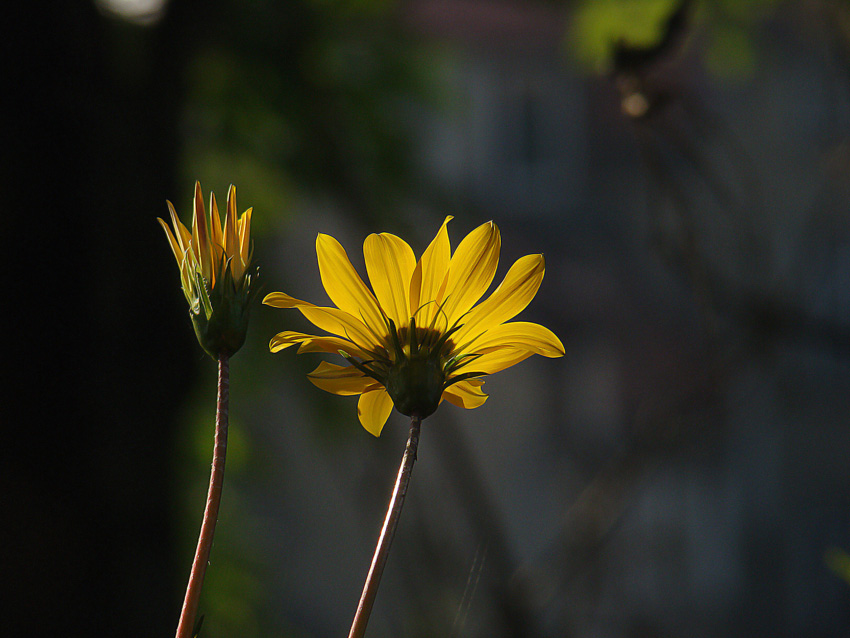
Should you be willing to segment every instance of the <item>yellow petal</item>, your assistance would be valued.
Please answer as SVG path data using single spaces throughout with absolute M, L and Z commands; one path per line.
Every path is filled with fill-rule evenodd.
M 283 293 L 278 292 L 269 294 L 264 298 L 263 303 L 272 307 L 285 308 L 296 308 L 312 323 L 319 328 L 333 334 L 344 337 L 352 341 L 363 349 L 372 349 L 378 346 L 375 338 L 362 321 L 339 309 L 327 307 L 319 307 L 307 302 L 292 297 Z
M 262 303 L 274 307 L 286 309 L 295 308 L 300 305 L 310 303 L 295 298 L 280 292 L 274 292 L 266 295 Z
M 491 221 L 478 227 L 463 239 L 450 261 L 443 298 L 445 312 L 451 325 L 475 304 L 486 291 L 491 283 L 497 267 L 500 248 L 500 235 L 497 226 Z
M 375 437 L 379 436 L 393 408 L 393 402 L 389 395 L 383 387 L 379 386 L 378 388 L 364 392 L 360 397 L 358 404 L 358 416 L 361 423 L 366 430 Z
M 469 372 L 478 372 L 484 375 L 496 373 L 520 362 L 526 359 L 535 353 L 527 349 L 522 349 L 509 346 L 496 348 L 472 360 L 467 364 L 458 370 L 456 374 L 461 374 Z
M 305 304 L 297 307 L 300 312 L 312 323 L 321 329 L 348 339 L 364 349 L 370 349 L 375 347 L 374 338 L 362 322 L 349 314 L 336 308 L 321 307 Z
M 478 352 L 496 346 L 511 346 L 521 349 L 527 349 L 534 353 L 549 357 L 556 357 L 563 356 L 565 352 L 563 345 L 556 335 L 549 329 L 541 325 L 529 322 L 510 322 L 492 328 L 476 339 L 463 351 Z M 469 365 L 475 367 L 475 361 Z
M 341 350 L 350 355 L 365 359 L 369 358 L 366 352 L 362 350 L 350 341 L 338 337 L 326 336 L 318 336 L 292 331 L 283 331 L 272 338 L 269 345 L 270 351 L 274 353 L 296 344 L 301 344 L 297 353 L 318 352 L 325 352 L 336 354 Z
M 472 309 L 462 322 L 463 326 L 455 337 L 455 343 L 463 343 L 489 329 L 511 319 L 524 309 L 535 296 L 543 279 L 545 268 L 543 254 L 524 256 L 516 261 L 511 267 L 502 282 L 488 298 Z
M 218 264 L 221 258 L 226 252 L 222 231 L 219 211 L 214 193 L 210 192 L 210 203 L 209 224 L 208 226 L 212 256 L 214 265 Z
M 240 245 L 237 230 L 236 189 L 234 185 L 231 185 L 227 195 L 226 213 L 223 234 L 223 238 L 224 250 L 227 258 L 232 258 L 231 265 L 232 274 L 237 281 L 240 280 L 244 272 L 244 263 L 239 253 Z
M 443 392 L 442 398 L 459 407 L 467 409 L 471 409 L 479 407 L 487 400 L 488 396 L 481 391 L 480 387 L 481 383 L 480 380 L 465 380 L 452 385 Z
M 356 357 L 363 360 L 370 359 L 371 355 L 350 341 L 339 337 L 327 336 L 309 336 L 309 338 L 302 340 L 297 354 L 316 352 L 325 352 L 335 354 L 339 354 L 341 350 L 348 355 Z
M 429 326 L 433 317 L 438 311 L 436 301 L 442 291 L 451 256 L 451 248 L 447 230 L 447 225 L 454 217 L 447 216 L 434 239 L 425 251 L 416 266 L 410 282 L 410 313 L 417 318 L 417 325 L 424 326 Z
M 179 266 L 180 268 L 184 260 L 184 256 L 177 239 L 176 239 L 166 222 L 160 218 L 157 219 L 165 231 L 167 236 L 167 239 Z
M 253 208 L 249 208 L 243 213 L 238 222 L 239 248 L 239 253 L 244 266 L 247 267 L 251 260 L 250 235 L 252 215 Z
M 174 230 L 175 237 L 179 245 L 181 254 L 185 252 L 191 241 L 191 234 L 179 219 L 172 203 L 168 200 L 166 200 Z
M 209 240 L 206 223 L 206 214 L 203 202 L 202 193 L 200 183 L 196 180 L 195 189 L 192 231 L 192 246 L 196 262 L 200 265 L 202 275 L 206 280 L 210 282 L 210 287 L 214 286 Z
M 378 336 L 388 335 L 383 315 L 374 296 L 365 285 L 351 263 L 345 251 L 338 241 L 329 235 L 319 234 L 316 243 L 318 261 L 321 279 L 326 292 L 336 306 L 354 317 L 359 317 Z
M 407 325 L 411 316 L 410 312 L 409 293 L 411 277 L 416 266 L 416 261 L 413 251 L 408 244 L 397 236 L 387 233 L 369 235 L 364 242 L 364 256 L 367 272 L 375 295 L 388 317 L 394 321 L 397 328 Z
M 269 349 L 271 353 L 276 353 L 293 345 L 301 343 L 299 339 L 290 338 L 291 333 L 288 330 L 277 334 L 273 336 L 269 343 Z
M 317 368 L 308 374 L 308 379 L 315 385 L 321 389 L 336 395 L 347 396 L 361 394 L 370 386 L 377 385 L 375 381 L 365 376 L 358 370 L 352 366 L 343 367 L 326 362 L 321 362 Z

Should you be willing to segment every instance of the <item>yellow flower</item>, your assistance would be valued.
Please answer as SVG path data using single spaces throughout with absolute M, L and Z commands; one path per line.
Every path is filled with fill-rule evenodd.
M 250 235 L 252 209 L 250 208 L 237 218 L 235 186 L 231 185 L 228 194 L 225 220 L 223 228 L 214 194 L 211 193 L 209 219 L 205 211 L 200 183 L 196 181 L 192 228 L 190 232 L 179 219 L 171 202 L 167 201 L 174 230 L 173 234 L 163 218 L 158 220 L 164 229 L 180 270 L 182 288 L 188 302 L 195 331 L 201 345 L 213 357 L 234 354 L 244 342 L 246 332 L 250 302 L 256 295 L 254 283 L 257 275 L 257 268 L 251 264 L 252 254 Z
M 378 437 L 394 405 L 402 414 L 424 418 L 432 414 L 443 399 L 466 409 L 478 408 L 488 398 L 481 389 L 484 376 L 497 372 L 537 354 L 555 358 L 564 354 L 563 344 L 548 328 L 529 322 L 508 322 L 526 307 L 537 292 L 545 272 L 543 255 L 528 255 L 517 260 L 491 296 L 475 306 L 491 284 L 497 267 L 501 242 L 498 228 L 491 222 L 483 224 L 463 239 L 452 256 L 447 229 L 448 217 L 418 262 L 410 246 L 397 236 L 386 233 L 368 235 L 364 243 L 365 266 L 375 294 L 369 290 L 355 270 L 342 246 L 332 237 L 319 233 L 317 240 L 318 263 L 323 286 L 337 308 L 317 306 L 282 293 L 270 293 L 263 303 L 280 308 L 296 308 L 315 326 L 331 334 L 319 336 L 290 331 L 278 333 L 269 344 L 273 353 L 299 343 L 299 352 L 340 353 L 350 365 L 344 366 L 323 362 L 307 377 L 319 388 L 338 395 L 359 395 L 358 414 L 363 428 Z

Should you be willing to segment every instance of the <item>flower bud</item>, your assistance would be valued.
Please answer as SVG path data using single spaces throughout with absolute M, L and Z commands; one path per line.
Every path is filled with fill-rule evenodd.
M 190 309 L 190 315 L 198 341 L 207 353 L 215 359 L 222 355 L 229 357 L 236 353 L 244 343 L 247 330 L 250 306 L 257 293 L 258 268 L 251 264 L 250 227 L 252 208 L 237 219 L 235 186 L 229 188 L 225 222 L 222 226 L 214 194 L 211 194 L 209 220 L 205 212 L 200 184 L 196 181 L 193 224 L 191 232 L 180 221 L 172 204 L 168 202 L 174 229 L 173 233 L 166 223 L 160 219 L 180 269 L 182 287 Z

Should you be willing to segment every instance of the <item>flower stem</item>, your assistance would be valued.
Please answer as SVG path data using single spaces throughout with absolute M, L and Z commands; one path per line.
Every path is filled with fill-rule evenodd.
M 176 638 L 193 638 L 193 634 L 200 597 L 217 521 L 224 477 L 229 415 L 229 359 L 227 355 L 218 355 L 218 381 L 216 423 L 212 466 L 205 511 L 177 631 Z
M 421 417 L 412 416 L 409 436 L 385 519 L 349 635 L 349 638 L 362 638 L 365 634 L 366 628 L 377 593 L 378 588 L 401 512 L 417 453 L 421 422 Z

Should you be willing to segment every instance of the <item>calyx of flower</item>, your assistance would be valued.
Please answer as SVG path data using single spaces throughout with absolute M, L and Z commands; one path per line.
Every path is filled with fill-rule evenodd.
M 215 359 L 221 355 L 232 356 L 241 348 L 245 341 L 249 319 L 250 304 L 258 293 L 256 283 L 258 269 L 256 265 L 247 269 L 238 282 L 234 279 L 230 266 L 230 259 L 221 266 L 215 285 L 211 290 L 199 271 L 194 273 L 196 281 L 193 290 L 195 297 L 190 303 L 190 316 L 198 341 L 207 353 Z
M 391 319 L 386 319 L 389 334 L 388 343 L 378 352 L 373 352 L 376 358 L 366 361 L 358 361 L 342 349 L 338 352 L 365 375 L 374 379 L 385 387 L 397 410 L 404 415 L 425 418 L 435 412 L 446 388 L 462 380 L 483 376 L 480 372 L 455 373 L 462 367 L 479 356 L 475 354 L 452 354 L 454 345 L 450 338 L 461 326 L 457 325 L 446 331 L 442 332 L 433 328 L 417 328 L 415 319 L 411 318 L 409 325 L 398 330 Z
M 427 352 L 421 351 L 412 356 L 401 358 L 389 369 L 385 386 L 397 410 L 407 416 L 428 417 L 436 411 L 446 384 L 445 375 L 439 358 L 428 356 Z

